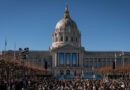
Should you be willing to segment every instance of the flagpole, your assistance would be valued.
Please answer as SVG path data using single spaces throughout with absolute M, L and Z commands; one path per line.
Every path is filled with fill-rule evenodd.
M 116 61 L 117 57 L 116 52 L 115 53 L 115 66 L 116 68 L 116 63 L 117 59 Z
M 7 39 L 5 37 L 5 41 L 4 50 L 4 55 L 6 55 L 6 51 L 7 43 Z
M 6 51 L 7 41 L 6 37 L 5 39 L 5 46 L 4 50 Z
M 16 55 L 16 41 L 14 44 L 14 59 Z

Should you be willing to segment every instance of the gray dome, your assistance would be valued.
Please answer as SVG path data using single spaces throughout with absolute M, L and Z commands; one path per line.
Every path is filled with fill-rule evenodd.
M 56 25 L 56 31 L 57 29 L 62 30 L 70 30 L 68 29 L 73 30 L 77 30 L 77 26 L 75 22 L 69 18 L 62 18 Z
M 77 27 L 76 23 L 71 19 L 69 13 L 68 8 L 65 8 L 65 10 L 63 18 L 56 24 L 56 28 L 54 29 L 57 31 L 59 31 L 66 30 L 64 31 L 68 30 L 66 31 L 70 30 L 72 32 L 76 30 L 77 31 L 78 30 Z

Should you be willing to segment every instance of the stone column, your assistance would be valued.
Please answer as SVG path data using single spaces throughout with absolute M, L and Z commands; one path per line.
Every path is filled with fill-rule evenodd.
M 93 70 L 95 66 L 94 61 L 94 56 L 92 59 L 92 68 Z
M 78 53 L 76 53 L 76 66 L 80 65 L 79 64 L 79 63 L 78 60 L 79 62 L 78 57 Z
M 95 61 L 96 65 L 96 68 L 98 68 L 98 58 L 95 59 L 96 63 Z
M 79 66 L 80 59 L 79 58 L 80 54 L 78 52 L 78 68 Z
M 95 70 L 96 65 L 95 61 L 95 57 L 93 57 L 93 64 Z
M 57 66 L 59 66 L 59 53 L 57 53 Z
M 66 57 L 65 56 L 66 54 L 64 52 L 64 66 L 66 66 Z
M 54 56 L 54 67 L 56 67 L 57 59 L 57 53 L 55 53 Z
M 79 57 L 79 65 L 82 69 L 83 67 L 83 54 L 80 54 Z

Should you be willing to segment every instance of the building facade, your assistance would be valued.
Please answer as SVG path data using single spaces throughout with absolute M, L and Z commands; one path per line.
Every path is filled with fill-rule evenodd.
M 83 72 L 91 72 L 92 70 L 106 66 L 112 66 L 113 62 L 115 62 L 117 66 L 118 65 L 122 65 L 130 62 L 130 52 L 114 51 L 85 51 L 84 47 L 82 47 L 81 42 L 81 33 L 80 33 L 76 24 L 70 17 L 68 7 L 66 7 L 65 10 L 63 17 L 56 25 L 56 27 L 52 35 L 52 44 L 49 49 L 49 51 L 29 51 L 29 53 L 27 59 L 30 62 L 34 64 L 37 64 L 42 66 L 45 67 L 45 63 L 47 62 L 47 67 L 50 68 L 51 68 L 51 74 L 55 76 L 61 74 L 74 74 L 78 75 L 82 73 Z

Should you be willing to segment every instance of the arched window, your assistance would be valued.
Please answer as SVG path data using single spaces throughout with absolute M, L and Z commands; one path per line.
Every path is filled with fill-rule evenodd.
M 78 42 L 77 36 L 76 38 L 76 42 Z
M 63 41 L 63 36 L 61 36 L 60 41 Z
M 70 70 L 66 70 L 66 74 L 70 74 Z
M 67 35 L 65 40 L 68 41 L 68 38 Z
M 71 37 L 71 41 L 73 42 L 73 37 Z
M 56 32 L 55 35 L 56 36 L 57 36 Z

